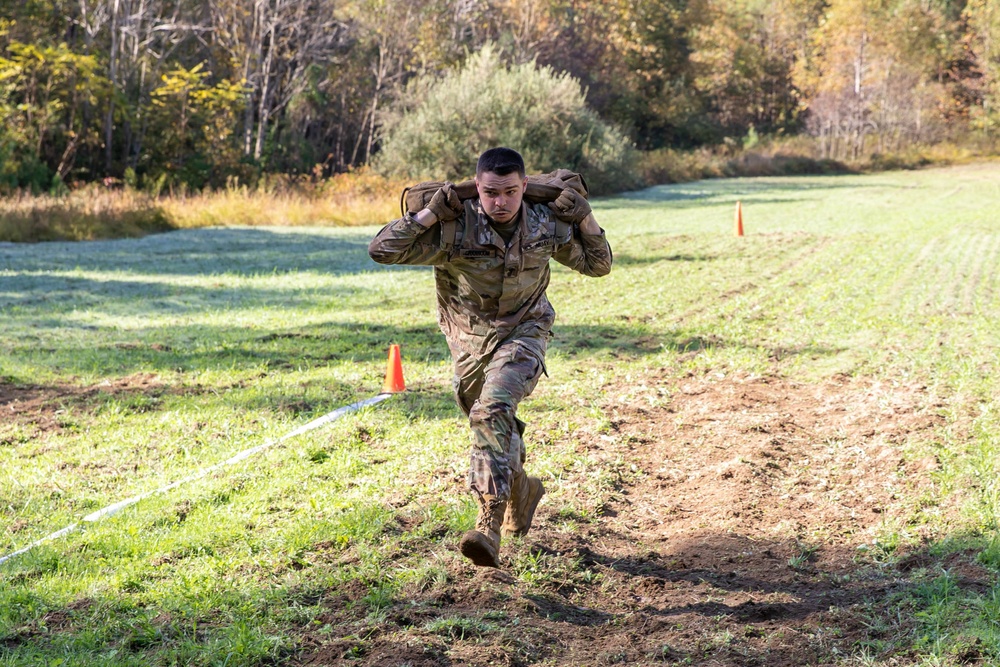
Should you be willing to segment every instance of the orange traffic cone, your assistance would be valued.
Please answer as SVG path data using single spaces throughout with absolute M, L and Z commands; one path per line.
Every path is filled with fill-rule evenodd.
M 743 221 L 741 201 L 737 201 L 736 205 L 735 214 L 735 235 L 739 237 L 744 236 Z
M 382 391 L 382 393 L 397 393 L 405 391 L 405 384 L 403 376 L 399 346 L 398 344 L 391 344 L 389 350 L 386 375 Z

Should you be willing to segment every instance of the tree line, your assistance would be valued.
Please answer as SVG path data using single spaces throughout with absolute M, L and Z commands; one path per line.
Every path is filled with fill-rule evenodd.
M 253 181 L 266 173 L 329 175 L 375 163 L 388 133 L 434 83 L 470 67 L 484 48 L 511 69 L 535 66 L 578 85 L 588 110 L 636 149 L 689 148 L 768 136 L 813 136 L 819 157 L 842 160 L 901 150 L 913 144 L 995 138 L 1000 121 L 1000 2 L 991 0 L 0 0 L 0 188 L 49 190 L 73 183 L 117 178 L 152 189 L 182 184 L 195 188 Z

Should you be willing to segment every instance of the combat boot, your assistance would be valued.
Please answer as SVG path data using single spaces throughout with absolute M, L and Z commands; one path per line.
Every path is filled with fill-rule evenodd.
M 466 532 L 460 542 L 460 549 L 462 554 L 478 566 L 499 568 L 499 557 L 501 525 L 508 501 L 498 499 L 494 496 L 476 493 L 479 509 L 475 529 Z
M 501 534 L 505 537 L 526 535 L 529 531 L 534 514 L 539 502 L 545 491 L 540 479 L 536 477 L 530 477 L 522 472 L 512 480 L 510 500 L 507 507 L 502 527 Z

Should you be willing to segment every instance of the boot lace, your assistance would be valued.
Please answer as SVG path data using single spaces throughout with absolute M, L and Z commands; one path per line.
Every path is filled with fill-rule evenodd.
M 476 522 L 476 530 L 487 535 L 493 530 L 494 517 L 497 517 L 504 503 L 502 500 L 492 500 L 484 503 L 485 509 L 478 514 Z

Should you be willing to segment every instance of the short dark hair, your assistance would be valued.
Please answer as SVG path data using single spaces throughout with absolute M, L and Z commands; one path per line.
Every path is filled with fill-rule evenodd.
M 504 147 L 494 147 L 483 152 L 479 157 L 476 170 L 477 176 L 484 173 L 492 173 L 503 176 L 516 172 L 522 179 L 526 174 L 524 161 L 521 155 L 515 150 Z

